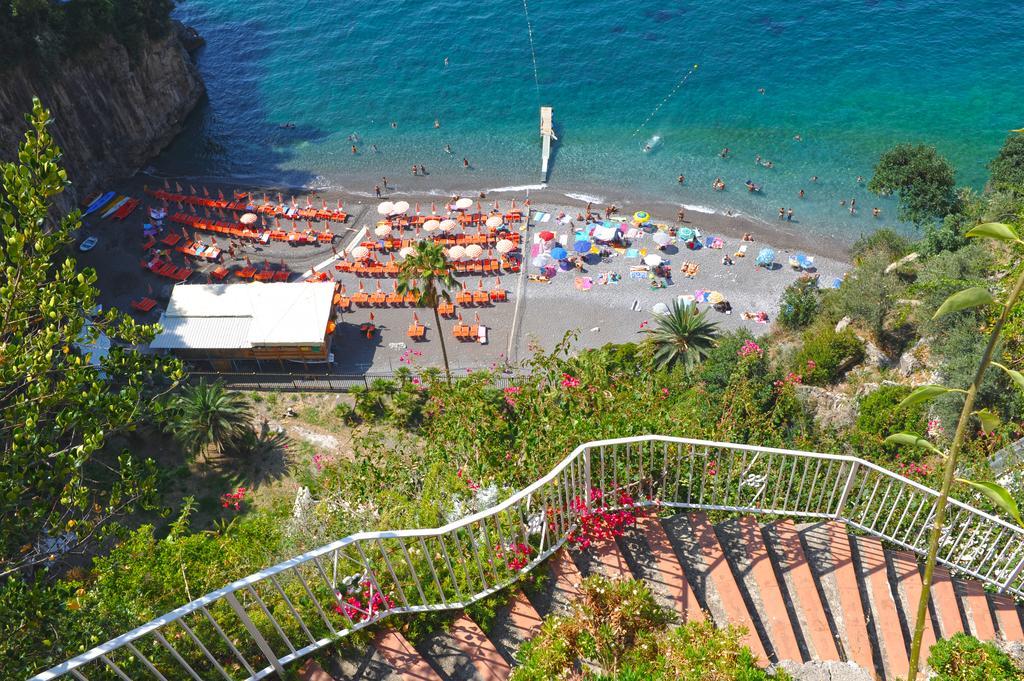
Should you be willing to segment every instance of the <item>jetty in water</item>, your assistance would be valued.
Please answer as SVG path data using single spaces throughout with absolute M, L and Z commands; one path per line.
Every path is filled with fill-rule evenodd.
M 557 137 L 554 133 L 552 120 L 553 116 L 553 109 L 549 106 L 542 106 L 540 109 L 540 132 L 542 139 L 542 184 L 547 182 L 552 139 L 557 141 Z

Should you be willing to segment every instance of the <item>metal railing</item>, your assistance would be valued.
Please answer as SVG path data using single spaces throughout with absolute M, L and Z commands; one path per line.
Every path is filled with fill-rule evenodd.
M 612 506 L 623 492 L 640 505 L 837 520 L 893 544 L 924 554 L 936 491 L 866 461 L 854 457 L 659 436 L 643 436 L 582 444 L 537 482 L 490 508 L 440 528 L 358 533 L 241 579 L 33 677 L 40 681 L 70 675 L 77 679 L 260 679 L 342 637 L 392 614 L 460 609 L 515 582 L 561 546 L 577 526 L 581 516 L 606 503 Z M 1024 530 L 951 498 L 938 559 L 956 571 L 979 579 L 1002 591 L 1024 596 Z

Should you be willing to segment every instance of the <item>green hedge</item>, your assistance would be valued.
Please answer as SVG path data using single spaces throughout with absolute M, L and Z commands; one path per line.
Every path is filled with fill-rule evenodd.
M 827 385 L 837 382 L 847 370 L 860 362 L 864 357 L 864 344 L 849 328 L 837 333 L 829 328 L 812 328 L 803 335 L 803 345 L 794 357 L 792 369 L 793 373 L 801 375 L 804 383 L 815 385 Z
M 934 673 L 933 679 L 937 681 L 1016 681 L 1024 679 L 1024 675 L 1007 654 L 1003 652 L 991 643 L 983 642 L 964 633 L 957 633 L 951 639 L 939 641 L 931 648 L 928 663 Z

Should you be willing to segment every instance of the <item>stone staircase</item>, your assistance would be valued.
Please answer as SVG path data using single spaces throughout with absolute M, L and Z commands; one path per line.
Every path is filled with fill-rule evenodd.
M 787 519 L 764 525 L 748 516 L 713 525 L 704 513 L 682 513 L 663 519 L 644 517 L 618 541 L 600 543 L 583 553 L 563 548 L 538 569 L 551 572 L 539 593 L 516 592 L 486 633 L 465 615 L 460 615 L 447 631 L 436 632 L 413 647 L 396 629 L 396 618 L 360 659 L 332 659 L 324 671 L 314 663 L 305 665 L 302 678 L 318 680 L 495 681 L 509 677 L 519 645 L 536 633 L 544 616 L 566 606 L 576 595 L 582 576 L 599 572 L 611 577 L 638 577 L 649 585 L 659 601 L 685 621 L 710 617 L 717 625 L 738 624 L 748 628 L 745 642 L 761 661 L 852 661 L 884 680 L 907 676 L 910 635 L 922 586 L 921 566 L 909 552 L 885 550 L 877 539 L 850 535 L 839 522 L 798 525 Z M 963 630 L 983 640 L 1024 641 L 1020 609 L 1012 598 L 986 593 L 978 581 L 953 579 L 947 569 L 937 567 L 931 596 L 930 615 L 924 647 Z

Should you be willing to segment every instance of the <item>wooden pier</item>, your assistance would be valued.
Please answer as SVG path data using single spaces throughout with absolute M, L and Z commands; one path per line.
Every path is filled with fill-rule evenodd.
M 547 182 L 552 139 L 557 141 L 557 137 L 554 133 L 552 120 L 553 116 L 553 109 L 549 106 L 542 106 L 540 109 L 540 132 L 542 139 L 542 184 Z

